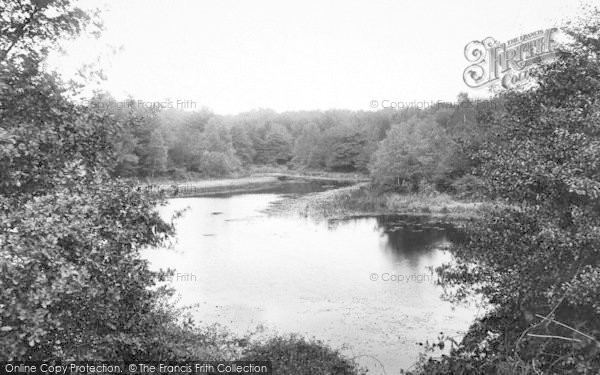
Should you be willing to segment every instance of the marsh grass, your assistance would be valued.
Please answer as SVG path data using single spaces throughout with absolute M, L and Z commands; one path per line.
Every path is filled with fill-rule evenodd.
M 293 202 L 286 202 L 282 204 L 289 211 L 293 211 L 302 216 L 329 218 L 337 218 L 358 215 L 381 214 L 406 214 L 444 216 L 464 218 L 480 217 L 481 211 L 489 204 L 481 202 L 472 202 L 458 199 L 448 194 L 436 192 L 402 194 L 390 192 L 383 193 L 372 190 L 367 182 L 351 186 L 319 193 L 311 194 L 300 198 Z

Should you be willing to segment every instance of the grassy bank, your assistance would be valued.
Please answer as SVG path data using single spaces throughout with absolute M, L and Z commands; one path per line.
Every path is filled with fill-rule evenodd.
M 255 171 L 252 175 L 215 179 L 201 179 L 182 181 L 173 181 L 161 179 L 155 179 L 147 182 L 143 185 L 150 186 L 156 189 L 165 191 L 169 197 L 180 197 L 199 196 L 215 194 L 223 194 L 248 193 L 276 187 L 287 182 L 318 181 L 355 182 L 359 183 L 366 180 L 366 176 L 359 174 L 335 173 L 331 172 L 315 171 L 299 171 L 277 172 L 271 170 L 268 172 L 261 172 Z
M 247 177 L 220 179 L 202 180 L 183 182 L 164 182 L 152 184 L 155 188 L 166 191 L 169 197 L 183 197 L 208 195 L 218 193 L 229 194 L 238 193 L 245 193 L 276 186 L 281 183 L 277 176 L 254 176 Z
M 140 184 L 149 185 L 151 184 L 158 185 L 182 184 L 209 181 L 242 180 L 248 178 L 286 176 L 317 178 L 327 180 L 331 180 L 346 181 L 350 180 L 355 181 L 365 181 L 369 180 L 368 174 L 363 173 L 335 172 L 320 170 L 301 168 L 290 168 L 283 166 L 250 165 L 238 171 L 222 177 L 211 177 L 195 172 L 189 172 L 176 176 L 166 175 L 154 177 L 147 177 L 138 179 Z
M 285 199 L 279 202 L 272 208 L 272 212 L 291 213 L 303 216 L 328 219 L 367 215 L 393 214 L 412 215 L 425 215 L 459 219 L 466 219 L 479 217 L 484 209 L 490 206 L 490 203 L 463 201 L 455 198 L 448 194 L 435 192 L 427 194 L 415 193 L 404 194 L 392 193 L 381 193 L 370 190 L 368 182 L 364 182 L 355 185 L 319 193 L 314 193 L 295 199 Z
M 235 194 L 248 193 L 276 187 L 287 182 L 324 181 L 350 182 L 354 185 L 310 194 L 295 198 L 287 198 L 275 204 L 268 210 L 273 213 L 291 213 L 303 216 L 328 219 L 367 215 L 395 214 L 408 215 L 426 215 L 460 220 L 479 217 L 484 209 L 490 207 L 493 203 L 459 199 L 449 194 L 433 191 L 425 193 L 400 193 L 374 191 L 370 187 L 368 176 L 363 174 L 300 170 L 289 170 L 284 168 L 267 167 L 251 169 L 245 177 L 241 175 L 228 178 L 208 179 L 202 178 L 179 181 L 156 179 L 145 182 L 154 188 L 166 191 L 168 196 L 176 197 L 203 196 L 217 194 Z
M 153 326 L 152 338 L 156 337 L 156 342 L 151 343 L 143 360 L 151 362 L 155 358 L 163 358 L 167 361 L 184 361 L 192 359 L 200 359 L 207 362 L 240 361 L 258 365 L 265 361 L 271 362 L 272 375 L 304 375 L 323 374 L 366 375 L 367 371 L 359 366 L 355 360 L 343 354 L 341 349 L 337 349 L 321 341 L 296 335 L 282 335 L 259 328 L 241 335 L 235 335 L 225 327 L 217 324 L 209 325 L 196 325 L 189 314 L 191 307 L 175 308 L 169 306 L 164 313 L 171 314 L 175 311 L 188 311 L 179 315 L 171 315 L 167 324 Z

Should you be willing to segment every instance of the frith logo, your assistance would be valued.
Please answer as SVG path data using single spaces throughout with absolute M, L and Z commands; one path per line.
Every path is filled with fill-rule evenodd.
M 466 68 L 463 74 L 463 80 L 470 87 L 475 88 L 490 85 L 500 84 L 503 88 L 519 88 L 524 87 L 531 83 L 530 74 L 531 68 L 540 62 L 550 60 L 555 56 L 556 42 L 553 38 L 559 29 L 552 28 L 523 35 L 504 43 L 499 42 L 491 37 L 486 38 L 481 41 L 473 41 L 465 46 L 464 54 L 467 60 L 473 64 Z

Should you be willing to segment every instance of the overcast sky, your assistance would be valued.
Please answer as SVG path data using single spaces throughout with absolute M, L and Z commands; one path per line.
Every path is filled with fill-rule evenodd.
M 99 41 L 82 40 L 66 45 L 68 55 L 51 59 L 67 77 L 74 72 L 75 68 L 100 56 L 107 80 L 102 86 L 120 100 L 130 94 L 147 102 L 164 99 L 193 101 L 220 114 L 231 114 L 257 108 L 271 108 L 278 111 L 340 108 L 371 111 L 370 100 L 422 101 L 454 100 L 461 90 L 473 96 L 487 96 L 487 89 L 469 90 L 462 80 L 462 74 L 468 63 L 463 54 L 466 43 L 491 36 L 503 42 L 526 33 L 555 26 L 561 19 L 577 14 L 579 1 L 551 0 L 505 0 L 501 1 L 463 0 L 363 0 L 308 0 L 294 1 L 272 0 L 235 1 L 225 0 L 148 0 L 106 1 L 86 0 L 85 4 L 107 8 L 103 14 L 106 30 Z M 117 54 L 110 54 L 108 46 L 123 47 Z

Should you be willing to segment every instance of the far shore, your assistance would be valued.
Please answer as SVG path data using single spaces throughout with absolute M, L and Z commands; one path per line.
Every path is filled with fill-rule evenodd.
M 217 194 L 237 194 L 253 192 L 276 187 L 287 182 L 318 181 L 326 181 L 352 183 L 363 183 L 368 181 L 368 177 L 362 174 L 338 173 L 316 172 L 263 172 L 239 177 L 212 179 L 197 179 L 186 181 L 178 181 L 158 180 L 144 185 L 165 191 L 168 197 L 195 197 Z
M 492 206 L 492 202 L 462 200 L 445 193 L 424 194 L 414 193 L 407 194 L 389 193 L 374 193 L 369 188 L 369 180 L 366 175 L 345 173 L 321 172 L 289 172 L 264 172 L 238 177 L 214 179 L 199 179 L 187 181 L 174 181 L 162 180 L 145 185 L 165 191 L 170 198 L 211 196 L 225 194 L 240 194 L 256 192 L 278 187 L 285 183 L 309 181 L 326 181 L 352 183 L 351 185 L 308 194 L 298 197 L 287 197 L 273 205 L 267 211 L 272 214 L 281 215 L 296 215 L 321 219 L 342 219 L 359 216 L 396 215 L 424 216 L 444 220 L 458 221 L 476 219 L 482 216 L 484 210 Z
M 296 198 L 285 198 L 274 205 L 267 211 L 273 214 L 290 215 L 297 215 L 319 219 L 340 220 L 356 217 L 386 215 L 420 216 L 443 220 L 458 221 L 477 219 L 483 215 L 484 210 L 489 209 L 494 203 L 486 202 L 462 201 L 442 192 L 429 195 L 414 193 L 405 194 L 391 193 L 378 194 L 370 191 L 368 181 L 348 186 L 309 194 Z

